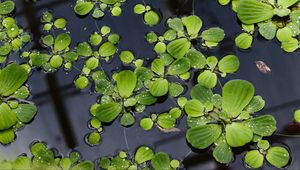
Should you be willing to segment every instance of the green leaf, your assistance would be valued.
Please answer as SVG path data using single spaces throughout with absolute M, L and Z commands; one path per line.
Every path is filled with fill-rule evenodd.
M 93 52 L 91 47 L 87 42 L 83 42 L 79 44 L 78 45 L 76 49 L 76 53 L 77 51 L 78 55 L 85 57 L 87 57 L 91 56 Z
M 227 55 L 221 59 L 218 64 L 218 68 L 221 72 L 226 73 L 234 73 L 239 69 L 240 63 L 238 57 L 234 55 Z
M 231 148 L 226 142 L 226 140 L 222 137 L 221 139 L 217 139 L 222 141 L 218 142 L 217 142 L 216 146 L 213 151 L 213 155 L 216 160 L 217 161 L 223 164 L 227 164 L 231 162 L 233 159 L 233 154 Z
M 207 88 L 211 88 L 215 87 L 217 83 L 217 78 L 218 80 L 216 73 L 214 73 L 208 70 L 203 71 L 198 77 L 197 80 L 200 85 Z
M 195 49 L 191 49 L 187 52 L 186 56 L 190 61 L 191 67 L 195 68 L 196 69 L 203 69 L 205 67 L 206 63 L 206 59 L 204 55 L 199 51 L 198 51 Z
M 15 134 L 13 130 L 9 129 L 9 130 L 0 131 L 0 143 L 4 145 L 6 145 L 14 141 L 15 137 Z
M 14 113 L 6 103 L 2 103 L 1 105 L 0 103 L 0 131 L 8 129 L 14 125 L 16 124 L 17 120 L 16 114 Z
M 31 121 L 33 119 L 37 112 L 37 107 L 33 104 L 19 104 L 17 108 L 13 110 L 16 113 L 17 119 L 23 123 L 27 123 Z
M 257 150 L 252 150 L 248 152 L 245 155 L 245 156 L 244 160 L 247 165 L 252 168 L 256 168 L 255 169 L 259 168 L 263 166 L 264 156 Z
M 160 127 L 164 129 L 171 129 L 175 126 L 176 122 L 176 119 L 174 117 L 173 118 L 171 114 L 167 113 L 163 113 L 159 115 L 157 119 L 157 123 L 159 126 Z
M 0 15 L 5 15 L 11 13 L 15 8 L 15 3 L 13 1 L 9 0 L 8 0 L 6 1 L 5 1 L 1 3 L 0 4 Z
M 277 4 L 281 7 L 283 8 L 287 8 L 293 5 L 299 1 L 300 0 L 277 0 Z
M 264 116 L 259 116 L 245 121 L 243 124 L 248 127 L 254 132 L 252 133 L 262 136 L 271 136 L 276 130 L 276 122 L 275 118 L 271 115 L 262 115 Z
M 232 80 L 226 83 L 223 88 L 222 91 L 222 109 L 233 118 L 237 117 L 241 112 L 250 102 L 254 96 L 254 89 L 253 85 L 249 82 L 244 80 L 240 80 L 236 79 L 238 80 Z
M 195 15 L 191 15 L 191 16 L 181 18 L 182 22 L 186 28 L 189 36 L 192 36 L 192 38 L 196 38 L 202 26 L 202 21 L 199 17 Z
M 26 156 L 18 156 L 16 160 L 13 162 L 12 167 L 12 168 L 17 170 L 26 169 L 31 169 L 31 160 Z
M 286 27 L 278 29 L 276 36 L 279 41 L 282 42 L 287 42 L 291 40 L 293 35 L 292 30 L 290 28 Z
M 243 146 L 251 141 L 253 137 L 253 133 L 251 129 L 249 127 L 245 126 L 244 125 L 240 123 L 235 123 L 234 121 L 234 123 L 226 125 L 225 132 L 226 130 L 226 140 L 228 144 L 232 147 L 238 147 Z
M 54 46 L 54 50 L 58 51 L 62 51 L 66 49 L 71 43 L 71 39 L 70 35 L 66 33 L 61 33 L 63 34 L 59 34 L 55 40 Z
M 206 106 L 211 104 L 212 102 L 213 94 L 211 90 L 211 89 L 206 88 L 202 86 L 199 84 L 198 84 L 192 88 L 191 93 L 191 97 L 192 99 L 196 99 L 200 101 L 200 102 Z
M 109 165 L 110 167 L 111 162 L 109 158 L 107 157 L 101 157 L 99 161 L 99 167 L 104 169 L 108 169 Z
M 258 24 L 259 28 L 259 32 L 262 36 L 268 40 L 271 40 L 276 36 L 277 26 L 271 21 L 267 22 Z
M 12 48 L 11 44 L 7 43 L 6 43 L 0 47 L 0 56 L 6 56 L 11 52 Z
M 111 166 L 114 167 L 111 169 L 115 169 L 119 170 L 119 169 L 121 170 L 126 169 L 131 165 L 129 165 L 130 163 L 127 159 L 119 157 L 118 155 L 117 157 L 113 158 L 111 162 Z
M 179 59 L 177 58 L 182 58 L 189 50 L 191 46 L 191 42 L 188 39 L 184 38 L 179 38 L 181 39 L 177 39 L 170 42 L 167 46 L 167 50 L 169 54 L 173 56 L 173 57 Z
M 75 13 L 79 15 L 86 15 L 94 8 L 94 4 L 91 2 L 80 2 L 82 3 L 77 3 L 74 8 Z
M 122 106 L 121 104 L 112 102 L 112 103 L 103 104 L 98 107 L 97 106 L 96 113 L 96 117 L 102 122 L 107 123 L 111 122 L 120 114 L 122 110 Z
M 50 59 L 50 55 L 46 54 L 38 53 L 31 53 L 29 56 L 31 65 L 34 66 L 40 67 L 41 66 L 47 63 Z
M 153 96 L 150 92 L 143 92 L 139 94 L 134 97 L 136 98 L 138 103 L 144 105 L 150 105 L 154 104 L 157 100 L 157 98 Z
M 131 113 L 124 113 L 121 118 L 120 123 L 122 126 L 130 126 L 134 124 L 135 123 L 135 119 Z
M 134 60 L 135 56 L 134 55 L 131 51 L 127 50 L 128 51 L 122 51 L 120 55 L 119 56 L 120 60 L 124 63 L 129 64 L 130 63 Z
M 170 83 L 169 90 L 169 92 L 170 96 L 175 97 L 177 97 L 183 93 L 184 89 L 181 84 L 177 83 Z
M 252 100 L 250 102 L 246 107 L 245 110 L 250 113 L 254 113 L 259 111 L 263 109 L 265 105 L 265 102 L 261 96 L 254 96 Z
M 11 64 L 10 64 L 0 71 L 0 96 L 8 96 L 12 94 L 17 90 L 25 83 L 28 78 L 28 74 L 26 70 L 22 67 L 15 63 Z
M 168 69 L 168 74 L 173 75 L 178 75 L 188 72 L 190 69 L 190 63 L 189 59 L 185 58 L 180 58 L 178 59 L 172 63 Z
M 84 89 L 88 86 L 89 82 L 88 78 L 86 76 L 82 76 L 80 75 L 74 82 L 76 88 L 80 89 Z
M 218 0 L 218 1 L 221 5 L 225 5 L 230 4 L 228 3 L 232 0 Z
M 89 133 L 86 138 L 87 142 L 91 145 L 95 145 L 99 144 L 100 140 L 101 140 L 101 136 L 99 132 L 95 131 L 90 133 Z
M 160 19 L 159 15 L 154 11 L 152 10 L 149 11 L 144 14 L 144 20 L 147 25 L 152 26 L 157 25 Z
M 291 12 L 289 17 L 290 17 L 291 22 L 297 26 L 298 28 L 300 25 L 300 17 L 299 19 L 300 14 L 300 10 L 298 9 L 299 10 L 294 10 Z
M 83 161 L 85 162 L 81 162 L 76 165 L 75 166 L 70 169 L 72 170 L 90 170 L 94 169 L 94 165 L 93 162 L 89 161 Z
M 223 40 L 225 36 L 224 30 L 218 27 L 212 27 L 214 28 L 209 28 L 209 29 L 202 32 L 201 36 L 203 40 L 211 42 L 215 42 L 217 43 Z
M 150 92 L 153 96 L 158 97 L 163 96 L 168 93 L 169 88 L 168 85 L 169 87 L 168 83 L 169 84 L 167 80 L 165 79 L 160 78 L 160 79 L 155 80 L 150 86 Z
M 130 97 L 132 94 L 134 89 L 135 89 L 137 82 L 137 78 L 134 72 L 133 72 L 129 70 L 124 70 L 126 71 L 122 71 L 117 74 L 116 83 L 117 81 L 117 86 L 119 93 L 121 97 L 126 98 Z
M 282 147 L 276 146 L 277 147 L 272 147 L 267 151 L 266 156 L 267 161 L 272 165 L 278 168 L 282 168 L 288 164 L 290 158 L 288 150 Z
M 137 77 L 138 80 L 143 81 L 149 80 L 152 79 L 153 75 L 154 76 L 153 72 L 149 69 L 145 67 L 139 67 L 135 69 L 135 73 Z
M 289 52 L 293 52 L 299 48 L 299 42 L 296 38 L 292 38 L 287 41 L 282 42 L 282 46 L 281 47 L 284 51 Z
M 42 36 L 42 40 L 43 44 L 44 44 L 49 47 L 51 47 L 54 43 L 54 39 L 53 35 L 47 35 L 43 37 Z
M 169 154 L 167 154 L 163 152 L 158 152 L 151 161 L 151 165 L 154 169 L 155 170 L 167 170 L 171 169 L 170 164 L 170 159 L 168 155 Z
M 148 130 L 152 129 L 154 123 L 153 123 L 152 119 L 148 118 L 144 118 L 142 119 L 141 119 L 140 123 L 140 127 L 147 131 Z
M 146 10 L 145 6 L 141 4 L 136 4 L 134 7 L 134 13 L 139 14 L 141 14 L 145 12 Z
M 273 12 L 274 12 L 274 14 L 280 17 L 284 17 L 288 16 L 291 12 L 291 10 L 286 8 L 275 8 Z
M 187 132 L 186 137 L 189 143 L 194 147 L 198 149 L 204 149 L 208 147 L 217 140 L 220 136 L 222 132 L 222 129 L 220 125 L 212 124 L 206 124 L 208 125 L 199 126 L 190 128 Z
M 204 107 L 202 103 L 199 100 L 193 99 L 189 101 L 185 104 L 184 108 L 185 110 L 185 111 L 189 117 L 198 117 L 204 115 Z
M 164 68 L 165 70 L 164 65 L 164 64 L 163 60 L 159 58 L 159 59 L 152 60 L 154 61 L 151 63 L 151 70 L 155 73 L 161 76 L 165 75 L 164 74 Z
M 241 0 L 238 7 L 238 12 L 237 10 L 238 17 L 243 23 L 248 24 L 252 24 L 264 21 L 272 18 L 274 15 L 272 6 L 262 2 L 255 0 Z
M 235 38 L 235 44 L 238 48 L 243 49 L 247 49 L 251 47 L 253 41 L 253 37 L 247 33 L 243 33 L 241 34 Z
M 294 113 L 294 120 L 298 122 L 299 124 L 300 122 L 300 109 L 297 109 Z
M 150 148 L 146 146 L 142 146 L 138 148 L 135 154 L 134 158 L 135 162 L 138 162 L 136 163 L 141 164 L 150 160 L 154 157 L 154 153 L 153 152 L 151 148 L 150 150 Z
M 102 44 L 99 48 L 99 52 L 100 56 L 105 57 L 109 57 L 113 55 L 117 52 L 117 49 L 113 43 L 109 42 L 106 42 Z
M 176 31 L 183 31 L 184 27 L 183 29 L 183 24 L 181 20 L 182 19 L 176 18 L 169 18 L 167 21 L 167 23 L 168 27 Z

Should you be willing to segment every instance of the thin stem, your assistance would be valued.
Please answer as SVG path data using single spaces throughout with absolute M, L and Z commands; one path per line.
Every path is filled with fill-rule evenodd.
M 300 138 L 300 135 L 291 135 L 278 133 L 275 133 L 275 135 L 285 137 L 298 138 Z
M 192 152 L 193 151 L 189 151 L 180 162 L 181 165 L 182 163 Z
M 195 15 L 195 0 L 193 0 L 193 2 L 191 3 L 193 3 L 192 7 L 193 9 L 192 14 Z
M 132 157 L 130 151 L 130 149 L 128 143 L 126 132 L 126 128 L 124 126 L 123 131 L 123 133 L 126 146 L 126 147 L 128 151 L 128 155 L 129 153 L 130 159 Z

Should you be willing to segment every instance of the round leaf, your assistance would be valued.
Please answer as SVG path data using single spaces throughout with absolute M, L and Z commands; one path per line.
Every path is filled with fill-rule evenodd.
M 167 46 L 167 49 L 168 53 L 172 55 L 173 57 L 179 59 L 177 58 L 182 58 L 188 51 L 191 46 L 191 42 L 187 39 L 185 38 L 181 38 L 170 42 Z
M 245 159 L 244 160 L 246 164 L 252 168 L 256 168 L 255 169 L 262 167 L 264 159 L 264 156 L 257 150 L 252 150 L 248 152 L 247 152 L 245 156 Z
M 36 114 L 37 112 L 37 107 L 35 105 L 31 104 L 19 104 L 17 108 L 13 110 L 16 113 L 17 119 L 23 123 L 27 123 L 31 121 Z
M 75 13 L 79 15 L 86 15 L 93 9 L 94 5 L 92 2 L 80 2 L 82 3 L 77 3 L 74 8 Z
M 149 149 L 151 148 L 144 146 L 142 146 L 138 148 L 135 154 L 134 158 L 137 163 L 140 164 L 150 160 L 154 157 L 154 153 L 153 153 L 152 149 Z
M 70 35 L 66 33 L 61 33 L 63 34 L 59 34 L 55 40 L 54 46 L 54 50 L 59 51 L 65 50 L 71 43 L 71 39 Z
M 267 161 L 272 165 L 278 168 L 282 168 L 288 164 L 290 158 L 288 150 L 282 147 L 276 146 L 277 147 L 272 147 L 267 151 L 266 156 Z
M 151 84 L 150 88 L 150 92 L 153 96 L 158 97 L 162 96 L 168 93 L 169 88 L 168 81 L 165 79 L 158 79 L 156 80 Z
M 198 117 L 204 115 L 204 108 L 203 104 L 199 101 L 195 99 L 188 101 L 185 105 L 184 107 L 185 111 L 189 117 Z
M 240 64 L 238 57 L 234 55 L 228 55 L 224 57 L 219 61 L 218 66 L 219 70 L 224 73 L 232 73 L 236 72 L 239 68 Z

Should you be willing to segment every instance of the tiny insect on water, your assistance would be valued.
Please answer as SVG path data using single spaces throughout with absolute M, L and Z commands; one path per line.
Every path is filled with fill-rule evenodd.
M 270 67 L 262 61 L 256 61 L 255 63 L 257 68 L 258 68 L 259 71 L 265 74 L 271 74 L 272 71 Z

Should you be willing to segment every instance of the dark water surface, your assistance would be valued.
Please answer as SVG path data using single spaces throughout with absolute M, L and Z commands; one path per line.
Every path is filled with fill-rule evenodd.
M 190 149 L 185 140 L 185 133 L 164 134 L 156 128 L 147 132 L 138 127 L 138 122 L 132 127 L 124 129 L 116 120 L 110 127 L 104 127 L 105 131 L 102 135 L 102 141 L 100 145 L 93 147 L 88 146 L 84 141 L 84 137 L 89 131 L 87 123 L 91 117 L 89 113 L 89 106 L 96 102 L 98 96 L 88 91 L 80 91 L 75 89 L 72 82 L 79 73 L 76 69 L 68 73 L 61 70 L 56 73 L 47 75 L 40 71 L 35 71 L 29 79 L 29 84 L 31 89 L 32 99 L 37 105 L 39 109 L 38 113 L 33 122 L 17 133 L 17 140 L 8 146 L 0 146 L 0 158 L 11 159 L 22 153 L 29 153 L 29 144 L 34 140 L 41 140 L 46 142 L 49 147 L 54 147 L 65 155 L 73 149 L 79 150 L 84 159 L 95 160 L 101 156 L 117 154 L 121 150 L 127 150 L 124 135 L 124 130 L 128 140 L 128 145 L 132 154 L 139 145 L 147 145 L 158 151 L 164 151 L 168 153 L 175 159 L 182 159 L 186 169 L 204 170 L 211 169 L 245 169 L 242 159 L 243 150 L 248 148 L 234 149 L 236 160 L 227 167 L 216 163 L 211 154 L 211 150 L 196 151 L 185 158 Z M 288 54 L 283 52 L 276 41 L 266 41 L 257 35 L 253 46 L 250 51 L 239 51 L 234 45 L 234 37 L 242 31 L 235 15 L 229 6 L 223 7 L 217 4 L 216 0 L 195 0 L 195 13 L 203 20 L 204 28 L 218 26 L 224 29 L 226 33 L 226 38 L 219 47 L 212 50 L 202 49 L 203 53 L 207 55 L 215 55 L 219 58 L 227 54 L 235 54 L 239 56 L 241 64 L 240 70 L 234 75 L 230 75 L 225 79 L 221 79 L 223 84 L 230 79 L 239 78 L 251 81 L 256 88 L 256 93 L 262 96 L 266 102 L 266 106 L 262 113 L 269 113 L 274 115 L 278 122 L 278 133 L 285 134 L 300 134 L 299 126 L 293 126 L 293 111 L 300 106 L 300 57 L 299 53 Z M 87 41 L 90 34 L 97 30 L 96 23 L 99 27 L 106 25 L 121 36 L 121 40 L 118 46 L 119 50 L 132 50 L 138 58 L 143 58 L 151 60 L 157 56 L 152 50 L 153 45 L 147 43 L 144 38 L 145 34 L 152 30 L 162 34 L 166 29 L 164 21 L 168 18 L 192 13 L 192 0 L 144 0 L 163 15 L 161 24 L 150 28 L 143 23 L 142 15 L 133 14 L 133 5 L 143 2 L 139 0 L 129 0 L 122 6 L 123 14 L 119 17 L 113 17 L 108 14 L 101 20 L 96 21 L 90 16 L 79 18 L 73 12 L 73 0 L 41 0 L 36 3 L 30 3 L 23 0 L 16 0 L 17 6 L 16 16 L 19 24 L 34 35 L 34 41 L 29 45 L 37 49 L 42 49 L 38 43 L 41 35 L 41 25 L 39 21 L 42 12 L 49 9 L 54 13 L 54 17 L 62 17 L 68 20 L 68 29 L 71 33 L 74 48 L 77 42 Z M 300 169 L 300 138 L 290 137 L 283 137 L 275 135 L 269 139 L 272 144 L 287 145 L 291 151 L 292 160 L 287 169 Z M 147 108 L 145 115 L 153 112 L 160 113 L 169 110 L 174 104 L 170 99 L 164 102 Z M 116 56 L 112 63 L 108 64 L 103 62 L 102 67 L 109 73 L 124 68 Z M 256 60 L 261 60 L 268 64 L 272 70 L 272 74 L 264 74 L 258 71 L 255 65 Z M 186 120 L 181 120 L 179 127 L 184 130 Z M 263 169 L 273 169 L 266 164 Z M 191 88 L 193 82 L 186 85 Z M 143 115 L 137 115 L 139 120 Z M 76 66 L 81 68 L 80 63 Z

